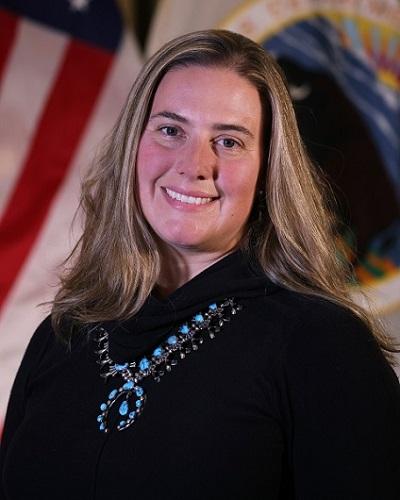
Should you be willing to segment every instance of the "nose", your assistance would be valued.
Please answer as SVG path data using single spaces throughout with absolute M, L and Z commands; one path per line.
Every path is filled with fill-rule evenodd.
M 177 162 L 177 170 L 180 175 L 185 175 L 193 179 L 200 180 L 204 180 L 215 177 L 217 156 L 216 155 L 211 141 L 204 138 L 198 138 L 188 141 Z

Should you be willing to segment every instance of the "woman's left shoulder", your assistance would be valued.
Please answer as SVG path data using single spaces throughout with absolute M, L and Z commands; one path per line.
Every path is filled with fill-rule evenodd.
M 366 324 L 354 312 L 347 308 L 325 299 L 293 292 L 284 292 L 277 298 L 280 305 L 282 321 L 288 324 L 286 331 L 288 343 L 305 347 L 310 347 L 314 345 L 327 348 L 335 346 L 347 347 L 353 343 L 377 344 L 375 338 Z
M 322 298 L 301 295 L 298 299 L 299 306 L 297 314 L 298 323 L 303 334 L 303 339 L 317 340 L 322 334 L 325 342 L 330 341 L 338 344 L 352 342 L 375 342 L 375 338 L 366 323 L 351 310 L 343 306 Z
M 294 329 L 287 333 L 285 355 L 287 364 L 301 370 L 311 366 L 320 367 L 321 373 L 325 373 L 348 376 L 357 373 L 360 378 L 364 376 L 370 378 L 379 374 L 384 378 L 388 377 L 397 383 L 396 375 L 390 366 L 375 336 L 365 322 L 349 309 L 325 299 L 297 294 L 289 299 L 296 318 Z
M 307 365 L 311 364 L 328 363 L 353 366 L 358 363 L 364 363 L 367 367 L 373 363 L 386 365 L 385 358 L 375 336 L 365 322 L 349 309 L 323 298 L 282 290 L 282 293 L 276 293 L 268 299 L 268 310 L 273 316 L 273 322 L 279 335 L 283 350 L 291 363 Z
M 289 292 L 283 292 L 270 297 L 270 302 L 279 313 L 274 315 L 284 324 L 278 335 L 283 339 L 279 359 L 274 359 L 273 381 L 275 382 L 277 407 L 290 447 L 289 456 L 295 476 L 296 489 L 302 498 L 321 498 L 322 492 L 327 492 L 325 498 L 397 498 L 399 483 L 400 430 L 398 424 L 400 417 L 400 384 L 368 326 L 351 311 L 330 301 Z

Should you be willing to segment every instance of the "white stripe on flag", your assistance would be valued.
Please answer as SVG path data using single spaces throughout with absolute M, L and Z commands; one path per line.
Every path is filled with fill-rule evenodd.
M 141 66 L 141 60 L 130 36 L 126 36 L 114 61 L 79 148 L 76 153 L 67 177 L 51 208 L 46 222 L 33 249 L 11 291 L 0 315 L 0 365 L 1 369 L 0 384 L 0 420 L 4 415 L 11 385 L 25 348 L 35 328 L 46 314 L 46 309 L 36 307 L 38 303 L 51 299 L 56 291 L 51 285 L 56 285 L 57 267 L 67 255 L 78 235 L 70 233 L 70 225 L 78 203 L 80 180 L 83 172 L 92 157 L 97 144 L 111 128 L 124 102 L 133 81 Z
M 4 209 L 23 165 L 37 124 L 47 100 L 47 96 L 52 86 L 62 60 L 67 41 L 67 37 L 50 30 L 45 30 L 37 24 L 25 20 L 19 21 L 15 43 L 11 50 L 10 56 L 4 69 L 4 76 L 0 86 L 0 215 Z

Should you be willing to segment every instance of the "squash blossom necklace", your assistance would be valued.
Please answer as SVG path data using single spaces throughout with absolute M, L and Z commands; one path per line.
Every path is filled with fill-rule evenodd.
M 171 335 L 154 349 L 151 354 L 133 362 L 116 363 L 109 357 L 109 333 L 101 326 L 96 327 L 95 339 L 97 343 L 98 362 L 101 366 L 100 375 L 106 380 L 110 377 L 117 377 L 121 379 L 120 386 L 111 390 L 106 401 L 100 404 L 100 413 L 97 417 L 100 432 L 109 433 L 109 418 L 110 412 L 116 414 L 118 422 L 116 426 L 117 430 L 121 431 L 131 426 L 142 413 L 146 399 L 146 394 L 139 382 L 147 377 L 151 377 L 158 383 L 162 376 L 188 354 L 197 350 L 207 335 L 212 339 L 220 332 L 226 322 L 229 322 L 232 316 L 242 309 L 241 305 L 235 303 L 234 299 L 230 298 L 219 304 L 212 303 L 205 312 L 198 313 L 188 322 L 181 325 L 175 334 Z

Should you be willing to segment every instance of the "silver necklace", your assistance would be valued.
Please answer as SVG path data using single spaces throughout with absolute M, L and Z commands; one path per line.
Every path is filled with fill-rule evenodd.
M 203 342 L 206 335 L 213 339 L 221 330 L 226 322 L 229 322 L 232 316 L 242 309 L 241 304 L 236 304 L 232 297 L 219 304 L 211 303 L 206 311 L 195 314 L 190 321 L 181 325 L 175 334 L 169 335 L 166 340 L 153 349 L 150 355 L 144 356 L 139 360 L 122 363 L 114 363 L 109 354 L 109 334 L 106 329 L 101 326 L 95 328 L 95 337 L 97 344 L 98 363 L 100 364 L 100 375 L 105 379 L 116 377 L 122 378 L 120 386 L 111 390 L 106 401 L 101 403 L 100 408 L 101 413 L 96 417 L 101 432 L 110 432 L 109 421 L 110 412 L 115 413 L 119 420 L 115 428 L 120 431 L 125 430 L 133 424 L 143 411 L 146 400 L 146 394 L 139 382 L 145 378 L 151 377 L 158 383 L 162 376 L 187 355 L 196 350 Z

